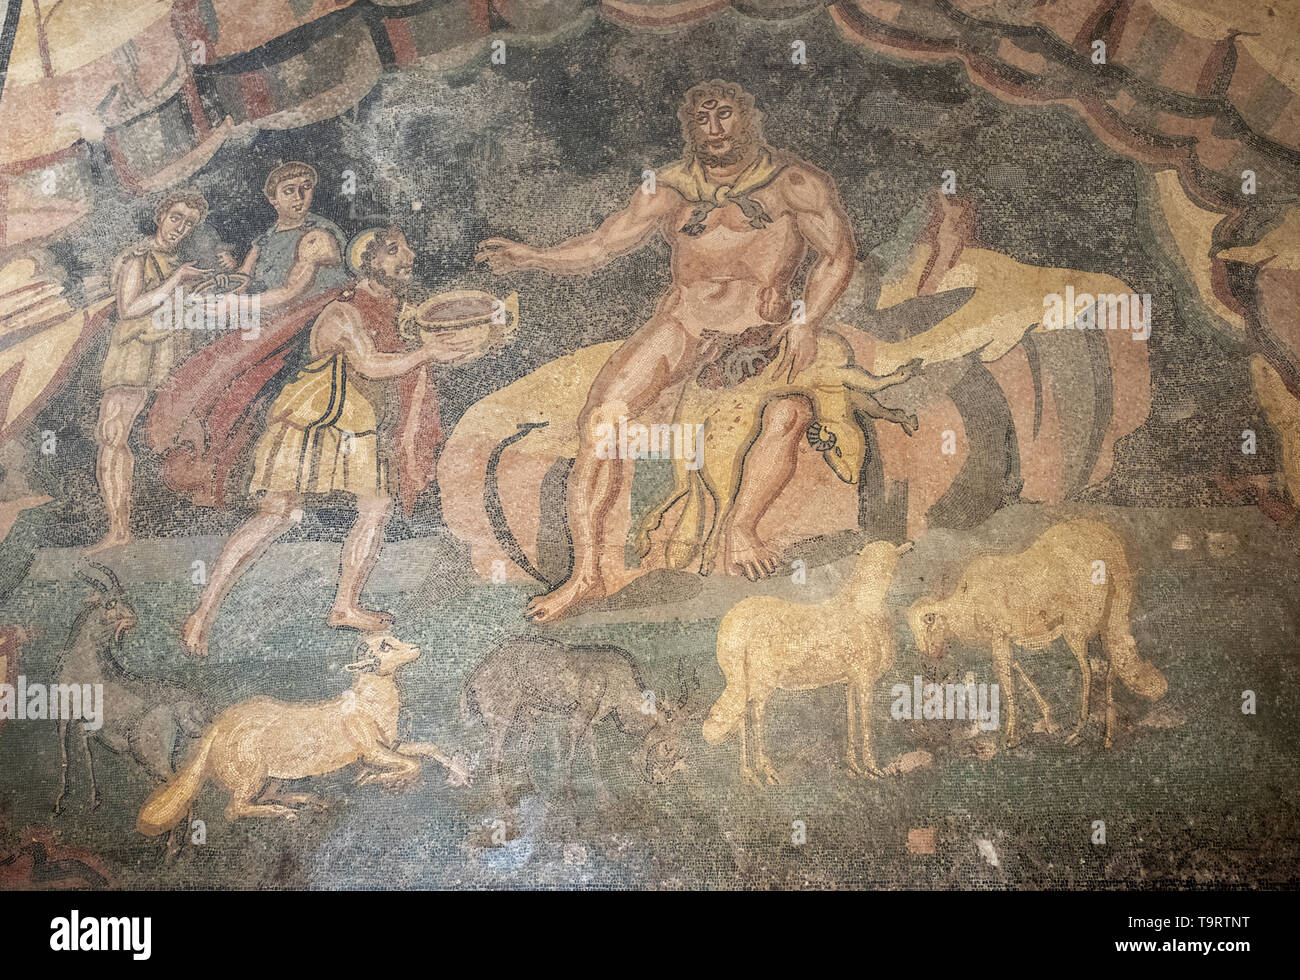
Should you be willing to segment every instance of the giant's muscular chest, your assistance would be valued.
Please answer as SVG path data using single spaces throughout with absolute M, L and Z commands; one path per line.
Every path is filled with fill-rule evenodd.
M 708 268 L 712 275 L 733 275 L 741 277 L 746 269 L 769 271 L 802 254 L 804 244 L 791 212 L 782 206 L 779 196 L 755 194 L 753 199 L 762 204 L 771 221 L 757 229 L 736 203 L 720 204 L 696 220 L 696 205 L 685 202 L 670 214 L 664 225 L 664 231 L 678 261 Z M 703 225 L 703 230 L 691 235 L 685 228 Z

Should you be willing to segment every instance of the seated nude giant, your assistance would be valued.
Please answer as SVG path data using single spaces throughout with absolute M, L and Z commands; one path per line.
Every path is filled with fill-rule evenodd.
M 596 230 L 545 249 L 494 237 L 481 243 L 477 258 L 498 273 L 531 268 L 569 276 L 588 274 L 662 236 L 671 248 L 672 285 L 651 317 L 606 362 L 593 383 L 579 419 L 579 448 L 567 485 L 567 508 L 575 558 L 569 579 L 531 602 L 526 614 L 542 623 L 568 615 L 578 603 L 615 593 L 639 572 L 626 569 L 623 538 L 607 526 L 614 507 L 632 478 L 633 459 L 599 459 L 597 435 L 623 418 L 637 419 L 689 377 L 708 377 L 717 385 L 739 384 L 775 361 L 791 381 L 816 359 L 819 326 L 851 280 L 856 247 L 833 180 L 818 168 L 764 143 L 760 114 L 751 95 L 738 85 L 714 79 L 689 90 L 679 111 L 687 151 L 682 160 L 656 172 L 654 182 L 637 189 L 627 207 L 606 219 Z M 764 410 L 760 433 L 744 459 L 742 482 L 720 544 L 723 572 L 755 578 L 774 573 L 779 557 L 756 533 L 760 520 L 794 474 L 798 449 L 813 416 L 808 399 L 794 396 L 771 401 Z M 815 253 L 801 298 L 791 296 L 793 280 L 810 250 Z

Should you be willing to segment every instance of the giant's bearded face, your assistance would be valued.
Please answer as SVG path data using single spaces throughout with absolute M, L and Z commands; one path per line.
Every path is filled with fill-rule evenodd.
M 761 115 L 755 107 L 753 97 L 739 85 L 716 80 L 696 86 L 688 92 L 678 113 L 688 150 L 707 167 L 725 167 L 746 161 L 756 153 L 762 144 Z

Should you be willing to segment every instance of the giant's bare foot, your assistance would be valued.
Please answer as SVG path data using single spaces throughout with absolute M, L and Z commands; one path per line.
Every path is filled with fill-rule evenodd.
M 603 598 L 607 595 L 602 579 L 595 575 L 574 575 L 569 580 L 550 592 L 534 598 L 528 605 L 524 615 L 538 623 L 552 622 L 569 614 L 579 604 L 585 601 Z
M 359 607 L 344 607 L 334 606 L 327 620 L 328 626 L 354 629 L 363 632 L 378 632 L 391 628 L 394 622 L 394 617 L 390 612 L 370 610 Z
M 721 559 L 724 574 L 740 574 L 753 581 L 773 575 L 781 565 L 779 554 L 769 547 L 753 532 L 733 527 L 724 536 Z
M 128 544 L 133 540 L 129 532 L 111 532 L 84 552 L 88 556 L 116 548 Z
M 204 659 L 208 656 L 207 639 L 207 625 L 203 622 L 199 612 L 195 612 L 186 621 L 183 627 L 181 639 L 185 652 L 194 659 Z

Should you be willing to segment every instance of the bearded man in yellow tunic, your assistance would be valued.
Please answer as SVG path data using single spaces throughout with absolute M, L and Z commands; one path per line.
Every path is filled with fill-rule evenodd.
M 412 501 L 432 476 L 432 459 L 439 437 L 437 398 L 428 365 L 464 360 L 478 352 L 483 340 L 454 332 L 425 333 L 423 343 L 409 348 L 398 327 L 398 314 L 412 289 L 414 255 L 400 229 L 390 227 L 363 231 L 347 249 L 349 263 L 361 279 L 324 308 L 309 331 L 309 360 L 271 403 L 264 431 L 254 447 L 249 493 L 258 496 L 257 512 L 234 532 L 217 562 L 197 608 L 184 625 L 182 640 L 191 656 L 206 657 L 208 633 L 224 596 L 275 540 L 301 520 L 306 497 L 340 491 L 355 496 L 358 516 L 343 546 L 339 585 L 328 624 L 371 632 L 390 627 L 394 619 L 389 613 L 361 608 L 360 594 L 378 559 L 385 526 L 400 486 L 404 501 Z
M 209 205 L 199 193 L 182 190 L 166 195 L 155 212 L 156 234 L 124 250 L 114 261 L 111 282 L 117 299 L 117 313 L 101 377 L 102 397 L 95 437 L 98 447 L 96 476 L 108 512 L 109 532 L 92 552 L 130 542 L 129 516 L 135 461 L 127 442 L 133 425 L 154 392 L 164 383 L 172 369 L 189 353 L 190 336 L 185 329 L 156 330 L 152 316 L 188 284 L 208 278 L 209 273 L 181 261 L 176 250 L 195 227 L 205 221 Z

